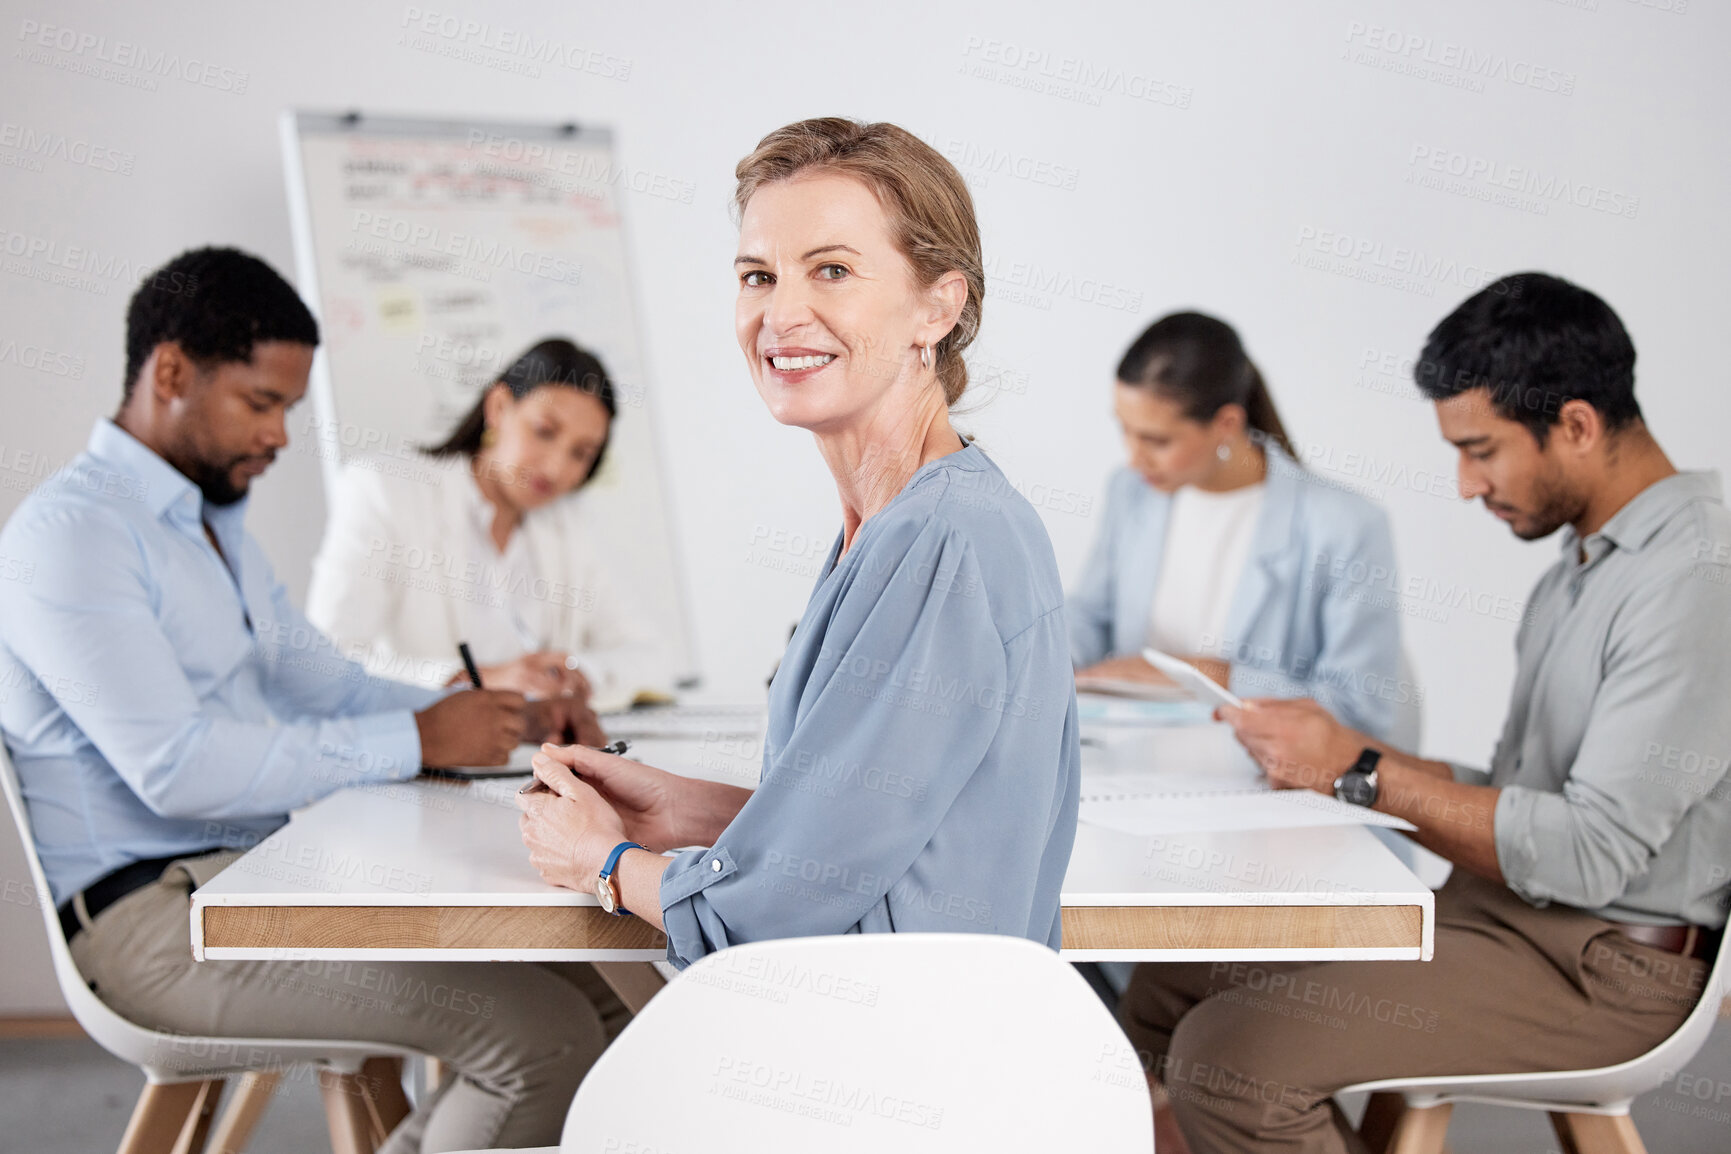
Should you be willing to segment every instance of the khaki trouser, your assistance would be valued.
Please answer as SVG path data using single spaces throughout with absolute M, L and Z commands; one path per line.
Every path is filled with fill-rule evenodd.
M 1566 907 L 1534 908 L 1507 888 L 1457 870 L 1436 898 L 1435 960 L 1419 962 L 1239 963 L 1146 964 L 1138 967 L 1120 1006 L 1120 1019 L 1143 1059 L 1164 1085 L 1175 1118 L 1195 1152 L 1284 1151 L 1318 1154 L 1364 1150 L 1331 1097 L 1344 1086 L 1382 1078 L 1584 1069 L 1618 1063 L 1644 1054 L 1675 1031 L 1700 997 L 1708 964 L 1629 941 L 1602 920 Z
M 162 877 L 107 908 L 70 941 L 79 971 L 106 1004 L 134 1023 L 168 1032 L 216 1037 L 352 1040 L 396 1044 L 441 1059 L 456 1073 L 400 1125 L 381 1150 L 388 1154 L 556 1144 L 577 1085 L 606 1044 L 622 1028 L 629 1015 L 590 965 L 544 966 L 530 963 L 282 961 L 193 961 L 190 946 L 188 900 L 192 890 L 238 857 L 229 851 L 176 863 Z

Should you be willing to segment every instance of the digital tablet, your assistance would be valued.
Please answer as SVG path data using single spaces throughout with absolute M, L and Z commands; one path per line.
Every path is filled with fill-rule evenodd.
M 1218 705 L 1225 705 L 1237 708 L 1244 708 L 1244 701 L 1186 661 L 1150 648 L 1145 648 L 1141 654 L 1151 665 L 1203 700 Z

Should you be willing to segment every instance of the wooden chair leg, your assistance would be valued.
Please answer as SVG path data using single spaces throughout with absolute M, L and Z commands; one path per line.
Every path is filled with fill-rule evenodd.
M 1405 1096 L 1396 1092 L 1377 1092 L 1369 1095 L 1362 1120 L 1358 1130 L 1359 1137 L 1371 1154 L 1386 1154 L 1399 1120 L 1406 1110 Z
M 211 1137 L 211 1154 L 242 1154 L 255 1128 L 268 1106 L 280 1081 L 281 1073 L 276 1070 L 257 1070 L 246 1073 L 237 1084 Z
M 1566 1114 L 1552 1113 L 1552 1123 L 1560 1138 L 1565 1138 L 1565 1149 L 1571 1149 L 1577 1154 L 1647 1154 L 1633 1119 L 1628 1115 Z
M 1407 1107 L 1396 1122 L 1387 1149 L 1387 1154 L 1442 1154 L 1448 1125 L 1453 1105 L 1445 1103 L 1423 1108 Z
M 330 1070 L 319 1070 L 318 1079 L 331 1138 L 333 1154 L 374 1154 L 376 1147 L 372 1139 L 372 1124 L 362 1083 L 362 1074 L 340 1074 Z
M 173 1154 L 202 1154 L 215 1114 L 216 1109 L 224 1084 L 223 1079 L 212 1079 L 201 1083 L 199 1092 L 180 1135 L 173 1149 Z
M 187 1128 L 195 1108 L 201 1108 L 209 1083 L 189 1082 L 185 1083 L 147 1084 L 141 1093 L 118 1149 L 118 1154 L 170 1154 Z
M 594 963 L 594 969 L 633 1014 L 640 1013 L 655 994 L 665 987 L 666 981 L 651 963 L 599 963 Z
M 363 1065 L 360 1076 L 360 1084 L 365 1100 L 375 1148 L 382 1145 L 391 1133 L 409 1114 L 412 1108 L 402 1085 L 403 1063 L 400 1058 L 378 1057 L 367 1060 Z

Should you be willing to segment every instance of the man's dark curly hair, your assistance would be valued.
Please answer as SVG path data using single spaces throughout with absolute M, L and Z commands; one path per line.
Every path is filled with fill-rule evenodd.
M 1565 401 L 1583 399 L 1599 412 L 1607 429 L 1616 432 L 1643 418 L 1634 390 L 1635 347 L 1620 319 L 1607 303 L 1588 290 L 1563 279 L 1536 271 L 1508 275 L 1466 300 L 1432 330 L 1414 368 L 1415 383 L 1426 397 L 1436 402 L 1483 387 L 1496 414 L 1524 425 L 1542 449 Z
M 234 248 L 205 247 L 183 253 L 146 277 L 129 302 L 126 321 L 126 363 L 123 398 L 128 399 L 146 361 L 157 344 L 174 340 L 195 363 L 207 368 L 226 362 L 250 363 L 255 343 L 267 341 L 286 341 L 313 346 L 320 342 L 317 322 L 295 291 L 275 270 L 258 258 Z

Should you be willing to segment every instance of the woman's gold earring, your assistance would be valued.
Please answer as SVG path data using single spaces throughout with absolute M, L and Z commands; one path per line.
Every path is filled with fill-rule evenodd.
M 490 449 L 496 444 L 497 438 L 497 432 L 491 426 L 483 429 L 480 439 L 480 444 L 483 449 Z

